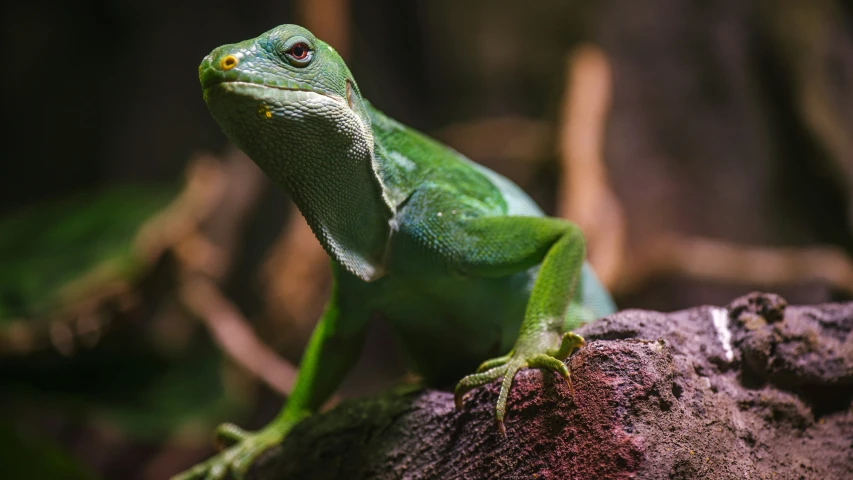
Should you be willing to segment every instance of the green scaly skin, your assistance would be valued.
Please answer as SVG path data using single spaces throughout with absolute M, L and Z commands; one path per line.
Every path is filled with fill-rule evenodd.
M 465 392 L 498 379 L 502 382 L 494 414 L 503 434 L 507 399 L 514 375 L 522 368 L 544 368 L 571 379 L 564 361 L 584 340 L 569 331 L 585 322 L 614 312 L 613 302 L 585 261 L 585 242 L 578 228 L 568 221 L 545 217 L 535 203 L 514 183 L 384 115 L 364 99 L 345 63 L 331 47 L 297 25 L 281 25 L 251 40 L 216 48 L 199 66 L 199 76 L 210 112 L 229 138 L 246 152 L 269 176 L 287 190 L 332 260 L 334 291 L 303 355 L 295 388 L 278 417 L 260 431 L 250 434 L 228 424 L 219 428 L 220 441 L 233 446 L 175 478 L 180 479 L 243 477 L 255 458 L 266 449 L 281 442 L 293 425 L 319 408 L 331 396 L 359 355 L 368 319 L 376 312 L 389 321 L 400 339 L 413 367 L 430 385 L 450 385 L 486 359 L 477 370 L 457 383 L 455 398 L 460 409 Z

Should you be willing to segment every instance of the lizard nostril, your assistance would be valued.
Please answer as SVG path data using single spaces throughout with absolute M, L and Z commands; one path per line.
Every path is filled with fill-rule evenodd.
M 220 68 L 223 70 L 229 70 L 237 66 L 238 62 L 238 58 L 232 55 L 227 55 L 220 60 Z

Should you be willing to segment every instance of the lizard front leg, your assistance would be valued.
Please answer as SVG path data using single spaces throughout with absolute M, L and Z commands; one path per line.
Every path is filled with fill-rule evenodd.
M 526 368 L 542 368 L 558 373 L 571 385 L 570 373 L 563 360 L 585 342 L 580 336 L 567 331 L 567 324 L 576 324 L 566 316 L 578 285 L 585 257 L 585 241 L 578 227 L 567 221 L 551 218 L 502 216 L 477 218 L 461 222 L 445 233 L 445 237 L 462 239 L 457 243 L 449 242 L 452 250 L 446 257 L 451 259 L 451 267 L 466 275 L 479 276 L 498 276 L 524 270 L 538 264 L 542 264 L 530 295 L 515 347 L 506 355 L 484 362 L 477 372 L 462 379 L 455 390 L 456 406 L 461 409 L 464 394 L 472 389 L 495 380 L 501 379 L 501 386 L 495 412 L 496 420 L 501 431 L 505 435 L 504 422 L 507 398 L 517 371 Z
M 278 416 L 262 429 L 256 432 L 246 432 L 231 424 L 221 425 L 216 431 L 218 445 L 231 445 L 215 456 L 176 476 L 171 480 L 220 480 L 226 478 L 243 479 L 258 456 L 268 449 L 280 444 L 288 433 L 300 420 L 317 411 L 334 392 L 350 368 L 356 361 L 360 353 L 370 313 L 361 295 L 353 295 L 352 289 L 344 288 L 353 286 L 357 289 L 362 282 L 333 264 L 334 282 L 331 296 L 324 313 L 315 328 L 299 366 L 299 371 L 293 391 Z M 360 301 L 347 301 L 352 297 L 360 298 Z

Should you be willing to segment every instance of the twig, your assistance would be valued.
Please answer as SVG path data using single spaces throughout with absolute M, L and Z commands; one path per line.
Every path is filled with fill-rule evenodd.
M 328 256 L 311 231 L 307 223 L 294 207 L 289 222 L 264 262 L 261 273 L 263 280 L 265 296 L 266 316 L 277 331 L 288 331 L 286 346 L 290 349 L 301 349 L 320 314 L 331 282 Z
M 567 85 L 563 104 L 559 143 L 563 172 L 559 191 L 558 214 L 577 223 L 585 234 L 589 245 L 589 258 L 604 285 L 611 286 L 616 281 L 622 266 L 626 237 L 626 229 L 622 206 L 610 187 L 602 154 L 606 119 L 610 103 L 612 76 L 609 63 L 603 51 L 592 45 L 585 45 L 576 49 L 568 59 Z
M 198 274 L 187 274 L 182 277 L 180 292 L 182 302 L 195 315 L 205 323 L 216 341 L 227 355 L 251 374 L 263 381 L 277 392 L 283 395 L 289 394 L 296 375 L 296 369 L 281 358 L 258 338 L 237 308 L 222 295 L 217 286 L 208 277 Z
M 853 263 L 843 250 L 835 247 L 823 246 L 796 248 L 781 248 L 739 245 L 705 238 L 669 234 L 659 236 L 638 252 L 642 252 L 622 272 L 614 290 L 618 292 L 631 290 L 653 276 L 673 274 L 735 284 L 753 284 L 773 286 L 797 284 L 816 281 L 824 282 L 840 290 L 853 293 Z

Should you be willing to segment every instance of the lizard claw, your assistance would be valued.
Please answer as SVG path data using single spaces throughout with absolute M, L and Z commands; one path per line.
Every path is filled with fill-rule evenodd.
M 232 424 L 222 424 L 217 429 L 217 445 L 224 449 L 215 456 L 183 472 L 173 476 L 171 480 L 221 480 L 229 478 L 243 479 L 258 456 L 268 449 L 280 443 L 283 438 L 282 434 L 268 430 L 249 433 Z
M 583 347 L 586 343 L 583 337 L 572 332 L 567 332 L 562 335 L 560 346 L 554 351 L 549 354 L 554 357 L 561 360 L 568 358 L 575 349 Z
M 221 451 L 238 443 L 246 439 L 251 434 L 232 423 L 223 423 L 218 426 L 215 433 L 215 443 L 218 451 Z
M 464 402 L 464 395 L 471 390 L 501 378 L 501 386 L 495 410 L 495 418 L 502 436 L 507 437 L 504 421 L 508 396 L 515 376 L 523 368 L 541 368 L 560 374 L 568 384 L 572 397 L 574 393 L 570 372 L 567 366 L 562 360 L 566 358 L 577 348 L 585 344 L 584 339 L 576 334 L 569 332 L 563 335 L 559 347 L 546 353 L 514 351 L 507 355 L 486 361 L 478 369 L 476 373 L 464 377 L 457 385 L 454 392 L 455 405 L 457 410 L 461 410 Z
M 505 366 L 496 366 L 491 369 L 464 377 L 457 385 L 454 392 L 455 405 L 457 410 L 461 410 L 463 405 L 463 398 L 466 393 L 475 388 L 486 384 L 501 377 L 504 374 Z

